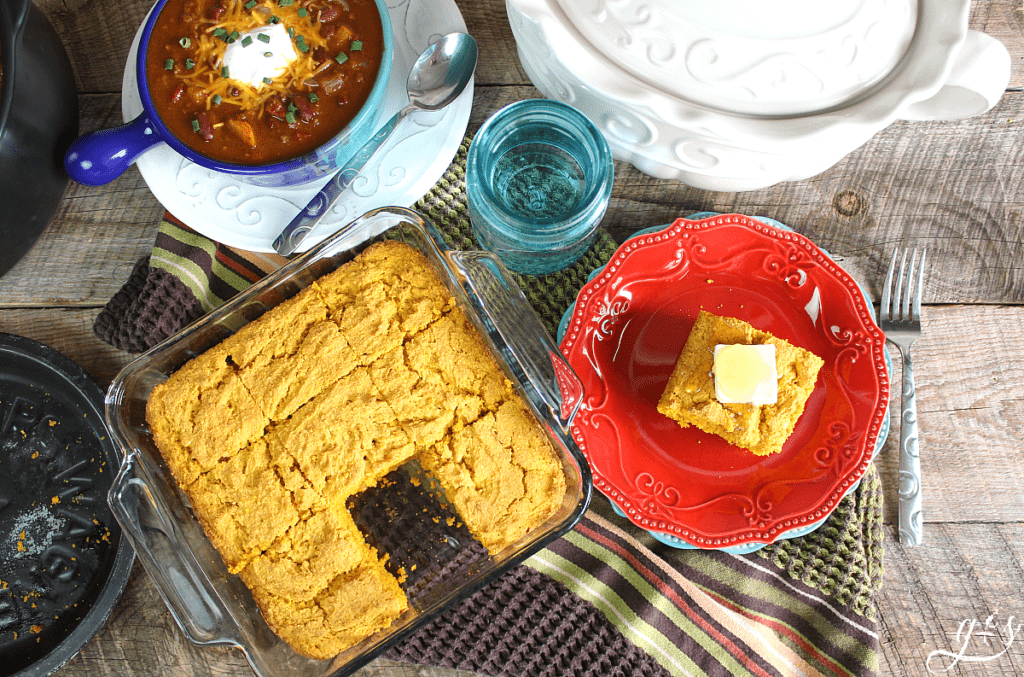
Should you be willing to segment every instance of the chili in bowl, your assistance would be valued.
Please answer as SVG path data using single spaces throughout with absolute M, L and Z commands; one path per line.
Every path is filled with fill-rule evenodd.
M 374 133 L 390 72 L 393 48 L 390 19 L 384 0 L 159 0 L 146 20 L 140 37 L 136 69 L 143 114 L 119 128 L 86 134 L 74 142 L 64 159 L 71 178 L 88 185 L 99 185 L 117 178 L 141 153 L 162 141 L 199 166 L 236 175 L 255 185 L 282 186 L 310 182 L 338 168 Z

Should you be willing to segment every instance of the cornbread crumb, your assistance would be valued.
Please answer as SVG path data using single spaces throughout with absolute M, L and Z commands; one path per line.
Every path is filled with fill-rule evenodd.
M 562 466 L 544 432 L 505 377 L 484 342 L 424 258 L 407 244 L 380 242 L 190 362 L 154 390 L 146 410 L 157 447 L 192 504 L 196 516 L 227 565 L 247 585 L 269 626 L 299 654 L 325 660 L 391 624 L 409 605 L 399 582 L 384 566 L 388 556 L 369 546 L 346 508 L 347 498 L 382 481 L 389 472 L 415 458 L 434 476 L 475 537 L 494 554 L 516 541 L 559 509 L 566 489 Z
M 816 382 L 818 372 L 824 363 L 819 357 L 738 319 L 718 316 L 701 310 L 658 404 L 658 411 L 685 427 L 690 424 L 758 455 L 767 455 L 779 452 L 792 433 Z M 713 349 L 716 344 L 775 345 L 778 376 L 778 401 L 774 404 L 760 405 L 719 403 L 716 398 L 712 370 L 714 361 Z

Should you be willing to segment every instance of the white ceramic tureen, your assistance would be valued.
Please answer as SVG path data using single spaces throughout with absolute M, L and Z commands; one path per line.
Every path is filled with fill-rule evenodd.
M 695 187 L 723 191 L 749 190 L 810 177 L 828 168 L 895 120 L 954 120 L 981 114 L 996 104 L 1009 82 L 1010 58 L 1004 46 L 988 35 L 967 29 L 969 0 L 507 0 L 508 14 L 524 69 L 544 96 L 569 103 L 588 115 L 606 135 L 616 157 L 655 177 L 677 179 Z

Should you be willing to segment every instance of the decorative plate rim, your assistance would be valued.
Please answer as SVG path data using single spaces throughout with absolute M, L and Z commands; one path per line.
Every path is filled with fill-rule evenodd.
M 623 243 L 600 272 L 585 284 L 579 293 L 560 345 L 562 351 L 572 364 L 574 347 L 582 336 L 583 316 L 590 300 L 606 287 L 616 273 L 625 268 L 628 273 L 631 256 L 682 235 L 696 233 L 725 225 L 746 227 L 757 236 L 791 244 L 808 257 L 837 282 L 847 295 L 854 311 L 849 318 L 857 324 L 850 329 L 863 332 L 877 381 L 874 404 L 867 421 L 865 434 L 854 455 L 856 461 L 850 470 L 832 484 L 830 490 L 799 516 L 774 519 L 741 532 L 716 533 L 669 522 L 632 502 L 595 464 L 578 418 L 572 424 L 573 436 L 591 464 L 596 487 L 636 526 L 675 538 L 699 548 L 729 548 L 756 543 L 767 544 L 786 537 L 787 532 L 808 527 L 825 519 L 848 492 L 863 477 L 875 452 L 875 445 L 887 419 L 890 383 L 886 362 L 885 336 L 875 322 L 871 305 L 866 300 L 859 284 L 812 241 L 796 232 L 742 214 L 722 214 L 694 220 L 681 218 L 657 232 L 637 235 Z

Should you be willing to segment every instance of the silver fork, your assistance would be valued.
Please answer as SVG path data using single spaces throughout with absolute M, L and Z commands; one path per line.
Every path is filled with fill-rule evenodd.
M 910 350 L 921 334 L 921 304 L 926 250 L 922 250 L 919 263 L 917 249 L 913 250 L 908 267 L 906 250 L 894 252 L 887 272 L 879 311 L 880 325 L 888 340 L 898 348 L 902 356 L 902 405 L 900 431 L 899 510 L 899 541 L 906 545 L 920 545 L 923 541 L 921 478 L 915 384 Z M 895 268 L 898 259 L 900 263 L 898 273 Z

